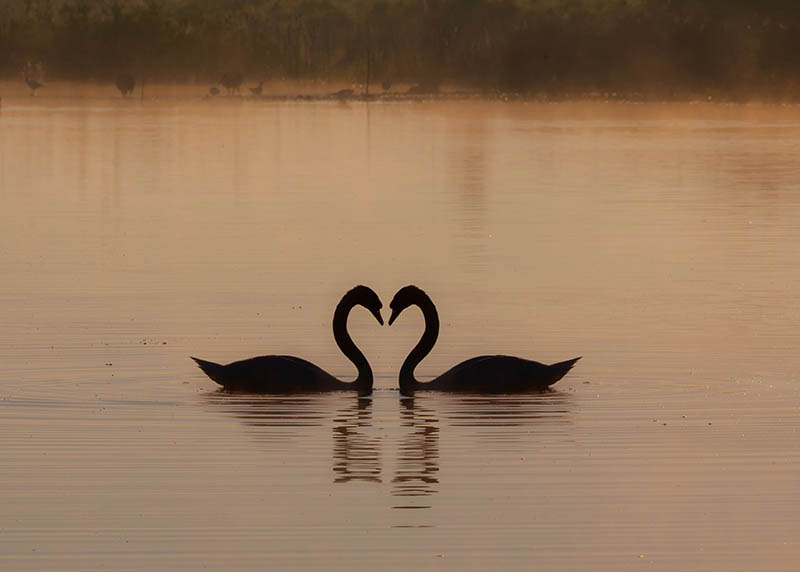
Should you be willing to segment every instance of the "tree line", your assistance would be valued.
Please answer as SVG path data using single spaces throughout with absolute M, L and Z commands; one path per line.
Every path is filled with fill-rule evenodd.
M 797 97 L 800 92 L 800 7 L 795 0 L 168 0 L 4 0 L 0 5 L 0 75 L 17 76 L 29 62 L 40 62 L 50 77 L 105 80 L 124 70 L 155 81 L 213 81 L 226 71 L 237 71 L 252 79 L 311 78 L 363 81 L 368 70 L 372 78 L 432 84 L 455 82 L 484 89 L 527 90 L 554 94 L 598 91 L 673 94 L 704 91 L 780 93 Z

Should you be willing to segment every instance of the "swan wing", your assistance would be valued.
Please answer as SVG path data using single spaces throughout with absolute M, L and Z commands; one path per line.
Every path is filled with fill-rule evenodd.
M 451 391 L 483 393 L 512 393 L 545 389 L 563 376 L 571 365 L 564 372 L 553 370 L 551 366 L 534 361 L 511 356 L 499 355 L 477 356 L 458 364 L 431 382 L 430 388 Z
M 270 355 L 252 358 L 231 363 L 223 367 L 223 371 L 214 380 L 227 389 L 263 393 L 292 393 L 321 391 L 329 388 L 335 378 L 316 365 L 306 360 L 292 356 Z

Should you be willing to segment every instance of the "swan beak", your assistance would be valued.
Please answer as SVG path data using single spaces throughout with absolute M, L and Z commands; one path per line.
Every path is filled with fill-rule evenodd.
M 398 316 L 400 312 L 394 309 L 393 309 L 392 313 L 388 321 L 388 325 L 391 326 Z
M 378 322 L 382 327 L 384 324 L 384 322 L 379 310 L 373 312 L 373 314 Z

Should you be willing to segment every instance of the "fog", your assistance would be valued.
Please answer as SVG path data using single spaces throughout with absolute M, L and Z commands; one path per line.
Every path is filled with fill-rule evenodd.
M 754 97 L 797 99 L 800 95 L 800 11 L 793 2 L 744 0 L 732 2 L 685 0 L 560 1 L 422 0 L 379 2 L 241 0 L 223 3 L 200 0 L 155 0 L 140 2 L 69 0 L 6 0 L 0 7 L 0 74 L 8 79 L 26 74 L 42 81 L 57 79 L 111 81 L 122 72 L 150 82 L 216 82 L 226 73 L 236 73 L 253 82 L 298 79 L 362 83 L 418 85 L 431 93 L 447 82 L 484 90 L 535 92 L 555 97 L 601 92 L 674 98 L 704 94 L 733 98 Z

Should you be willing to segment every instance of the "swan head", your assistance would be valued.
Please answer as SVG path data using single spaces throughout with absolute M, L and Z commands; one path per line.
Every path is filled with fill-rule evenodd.
M 366 286 L 360 285 L 350 290 L 345 296 L 345 298 L 350 298 L 355 302 L 363 306 L 371 312 L 380 325 L 384 324 L 383 319 L 380 313 L 383 305 L 378 296 L 372 289 Z
M 412 305 L 419 303 L 420 298 L 428 298 L 423 290 L 413 285 L 409 285 L 400 289 L 394 296 L 389 305 L 392 312 L 388 322 L 390 327 L 403 310 Z

